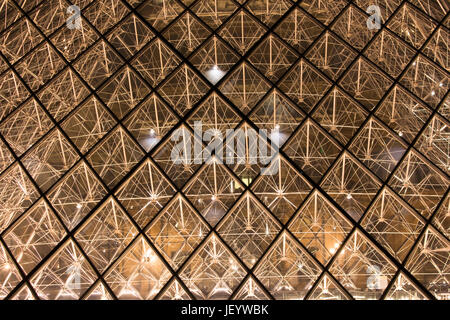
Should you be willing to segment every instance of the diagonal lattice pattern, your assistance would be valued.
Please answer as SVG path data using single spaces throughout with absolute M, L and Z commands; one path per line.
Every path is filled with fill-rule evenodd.
M 0 299 L 450 299 L 450 125 L 449 66 L 450 2 L 446 0 L 0 0 Z M 215 154 L 208 161 L 173 163 L 171 153 L 177 146 L 177 133 L 201 146 L 216 145 Z M 257 146 L 275 141 L 281 148 L 269 166 L 248 156 Z M 243 156 L 220 145 L 238 132 L 244 135 Z M 381 28 L 369 28 L 367 7 L 375 5 L 381 10 Z M 248 137 L 260 129 L 278 132 L 266 141 L 259 130 L 255 141 Z M 195 130 L 198 122 L 213 134 L 206 139 Z M 194 147 L 184 152 L 195 159 L 199 158 Z M 81 10 L 74 25 L 74 5 Z M 260 169 L 277 172 L 267 175 Z

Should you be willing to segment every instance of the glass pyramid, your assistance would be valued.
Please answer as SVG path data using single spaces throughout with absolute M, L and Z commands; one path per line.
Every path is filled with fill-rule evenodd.
M 0 0 L 0 299 L 450 299 L 450 127 L 449 65 L 450 5 L 447 0 L 94 0 Z M 195 147 L 181 150 L 195 161 L 176 163 L 171 157 L 177 148 L 180 135 L 214 155 L 200 162 Z M 272 149 L 274 140 L 278 150 L 269 165 L 247 155 L 264 143 Z M 239 132 L 243 134 L 242 153 L 224 148 L 223 142 Z M 196 130 L 198 123 L 214 133 L 207 138 Z M 276 136 L 261 134 L 276 130 Z

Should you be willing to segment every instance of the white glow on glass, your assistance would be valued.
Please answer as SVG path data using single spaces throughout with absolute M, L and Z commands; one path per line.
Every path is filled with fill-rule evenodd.
M 217 65 L 214 65 L 212 68 L 205 72 L 205 77 L 213 84 L 215 84 L 221 80 L 225 74 L 225 72 L 221 70 L 220 69 Z

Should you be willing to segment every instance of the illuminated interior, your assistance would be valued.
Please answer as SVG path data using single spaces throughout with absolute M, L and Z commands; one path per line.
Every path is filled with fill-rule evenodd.
M 446 0 L 0 0 L 0 299 L 211 299 L 411 300 L 450 299 L 450 126 L 449 67 L 450 3 Z M 215 154 L 207 161 L 176 164 L 170 156 L 178 143 L 174 137 L 178 132 L 203 148 L 212 143 L 222 143 L 238 131 L 244 135 L 243 154 L 226 149 L 221 159 Z M 251 151 L 265 143 L 280 147 L 269 165 L 251 156 Z M 198 122 L 212 134 L 207 141 L 194 130 Z M 186 146 L 183 153 L 196 159 L 195 149 Z M 369 12 L 370 5 L 379 9 L 379 15 Z M 260 128 L 271 134 L 262 137 Z

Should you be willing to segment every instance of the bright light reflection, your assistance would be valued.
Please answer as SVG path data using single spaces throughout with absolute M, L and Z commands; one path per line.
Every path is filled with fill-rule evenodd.
M 270 139 L 275 145 L 280 146 L 286 141 L 287 137 L 288 136 L 280 132 L 279 131 L 276 127 L 274 131 L 273 129 L 270 135 Z
M 220 69 L 217 65 L 214 65 L 211 69 L 205 72 L 205 77 L 214 85 L 222 79 L 225 74 L 225 72 L 221 70 Z

